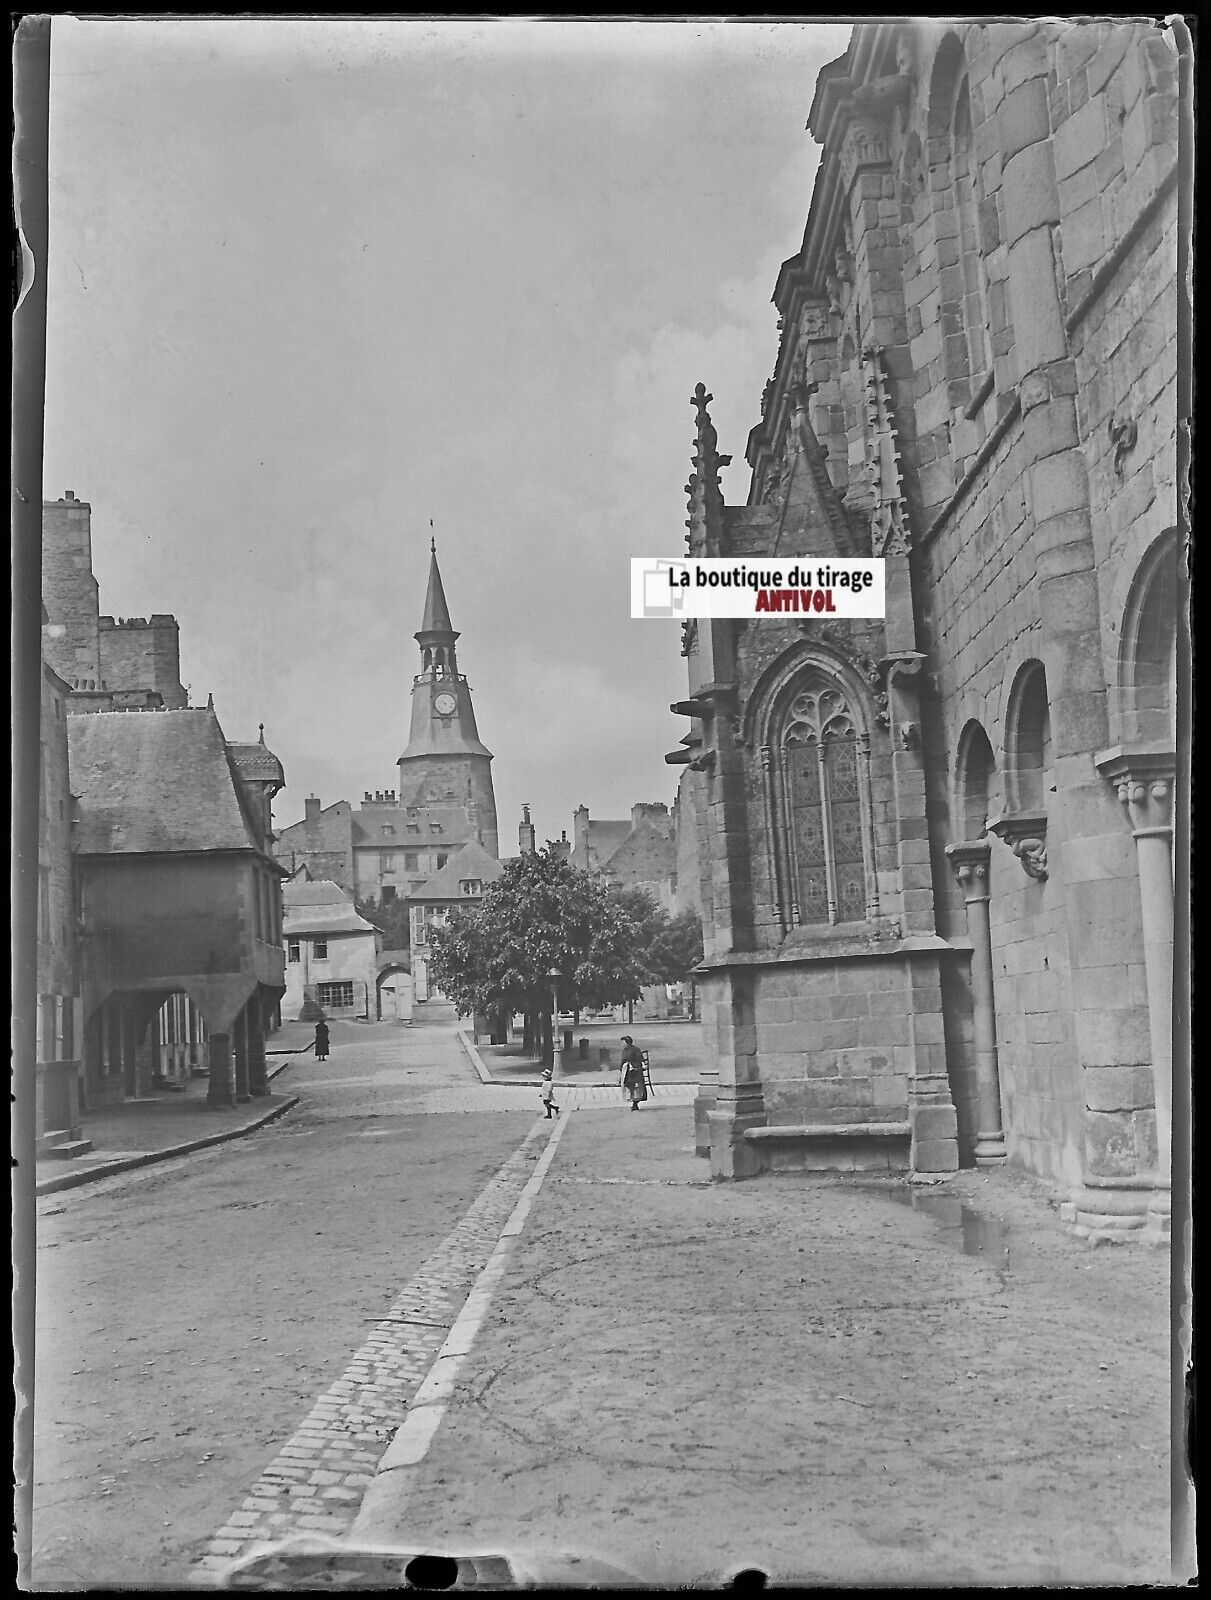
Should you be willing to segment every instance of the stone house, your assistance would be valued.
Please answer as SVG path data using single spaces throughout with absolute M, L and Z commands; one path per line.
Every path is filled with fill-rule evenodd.
M 912 1167 L 935 1172 L 1008 1160 L 1059 1184 L 1077 1231 L 1118 1238 L 1167 1228 L 1170 1148 L 1173 855 L 1178 646 L 1185 594 L 1178 464 L 1178 62 L 1171 36 L 1147 21 L 967 23 L 860 22 L 845 55 L 819 74 L 808 126 L 823 148 L 801 246 L 777 274 L 780 346 L 745 455 L 753 475 L 745 506 L 723 504 L 718 443 L 700 384 L 687 542 L 691 556 L 877 555 L 886 561 L 887 616 L 878 622 L 773 619 L 685 623 L 689 733 L 668 759 L 690 769 L 706 947 L 700 993 L 711 1061 L 697 1102 L 697 1145 L 722 1177 L 783 1165 Z
M 574 815 L 570 859 L 572 865 L 587 871 L 600 872 L 621 886 L 642 888 L 669 913 L 676 908 L 678 876 L 677 869 L 678 850 L 673 817 L 664 803 L 638 803 L 632 807 L 630 819 L 593 821 L 586 806 L 579 807 Z
M 213 708 L 73 715 L 67 722 L 72 787 L 78 798 L 75 849 L 80 925 L 85 1109 L 147 1092 L 165 1072 L 164 1051 L 204 1046 L 211 1104 L 221 1105 L 268 1093 L 263 1035 L 285 989 L 280 868 L 272 856 L 271 801 L 284 782 L 280 763 L 263 744 L 228 745 Z M 203 1039 L 176 1038 L 174 1026 L 197 1015 L 205 1025 Z
M 442 998 L 429 981 L 428 968 L 433 931 L 446 925 L 454 908 L 478 905 L 487 889 L 500 878 L 504 870 L 499 860 L 472 839 L 411 895 L 410 918 L 412 995 L 415 1004 Z
M 283 934 L 286 952 L 286 991 L 282 1001 L 282 1015 L 285 1020 L 299 1020 L 306 1007 L 311 1015 L 373 1017 L 376 1013 L 377 954 L 380 940 L 376 929 L 358 914 L 351 894 L 335 882 L 301 877 L 288 880 L 283 887 Z

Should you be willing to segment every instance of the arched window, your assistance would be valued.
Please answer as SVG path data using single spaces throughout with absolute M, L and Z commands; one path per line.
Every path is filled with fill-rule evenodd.
M 869 915 L 866 828 L 862 799 L 863 759 L 867 750 L 839 684 L 815 674 L 797 687 L 783 713 L 778 740 L 793 919 L 805 924 L 826 924 L 864 920 Z
M 1172 532 L 1162 536 L 1147 554 L 1133 583 L 1125 617 L 1119 668 L 1119 686 L 1124 715 L 1124 733 L 1127 738 L 1169 743 L 1176 740 L 1176 702 L 1179 571 L 1177 539 Z
M 980 238 L 979 212 L 968 84 L 965 76 L 959 87 L 952 128 L 951 174 L 954 186 L 959 227 L 959 263 L 962 275 L 962 303 L 972 383 L 976 385 L 991 365 L 987 332 L 988 319 Z
M 973 722 L 965 729 L 960 745 L 957 767 L 957 796 L 959 804 L 958 826 L 961 830 L 959 837 L 965 841 L 976 841 L 985 835 L 990 814 L 995 806 L 996 767 L 992 748 L 986 733 L 979 723 Z
M 1010 806 L 1014 812 L 1045 812 L 1050 787 L 1051 749 L 1049 711 L 1045 672 L 1041 662 L 1028 663 L 1019 675 L 1010 704 L 1007 773 Z
M 950 34 L 937 51 L 931 84 L 928 129 L 928 160 L 931 173 L 942 177 L 933 186 L 933 205 L 944 338 L 943 363 L 953 408 L 961 412 L 974 400 L 992 363 L 985 264 L 981 247 L 980 198 L 966 61 L 958 35 Z

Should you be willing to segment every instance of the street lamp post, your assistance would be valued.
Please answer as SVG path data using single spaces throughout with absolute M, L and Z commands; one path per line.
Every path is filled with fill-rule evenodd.
M 552 968 L 548 975 L 552 984 L 552 1084 L 560 1078 L 562 1063 L 562 1047 L 559 1029 L 558 986 L 561 975 L 557 969 Z

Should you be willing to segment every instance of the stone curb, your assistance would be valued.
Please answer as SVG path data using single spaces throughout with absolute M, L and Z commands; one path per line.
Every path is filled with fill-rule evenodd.
M 541 1086 L 541 1079 L 514 1079 L 504 1080 L 495 1078 L 485 1063 L 469 1034 L 460 1029 L 456 1035 L 466 1051 L 481 1083 L 491 1086 L 537 1088 Z M 562 1086 L 568 1089 L 578 1088 L 617 1087 L 617 1074 L 592 1082 L 573 1082 L 565 1077 L 560 1080 Z M 661 1080 L 669 1087 L 697 1086 L 699 1080 L 691 1078 L 680 1080 Z
M 363 1540 L 371 1543 L 398 1540 L 401 1521 L 421 1466 L 453 1395 L 460 1370 L 472 1348 L 517 1239 L 520 1235 L 573 1113 L 569 1108 L 555 1126 L 536 1165 L 481 1272 L 475 1280 L 427 1374 L 409 1404 L 407 1415 L 388 1445 L 346 1538 L 351 1541 Z
M 296 1094 L 258 1119 L 239 1128 L 229 1130 L 177 1145 L 100 1164 L 94 1167 L 37 1182 L 35 1191 L 38 1196 L 59 1192 L 81 1186 L 97 1180 L 233 1140 L 260 1129 L 284 1114 L 298 1104 L 300 1096 Z

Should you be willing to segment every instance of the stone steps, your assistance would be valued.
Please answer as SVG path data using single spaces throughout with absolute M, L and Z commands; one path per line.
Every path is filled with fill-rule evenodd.
M 94 1148 L 91 1140 L 74 1137 L 71 1130 L 46 1131 L 39 1140 L 38 1155 L 43 1158 L 62 1160 L 72 1159 L 90 1153 Z

